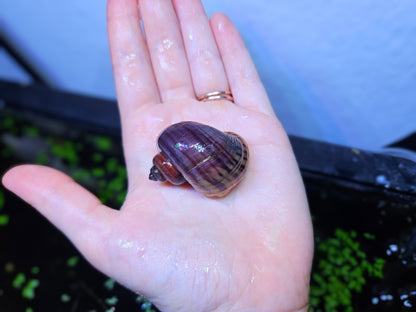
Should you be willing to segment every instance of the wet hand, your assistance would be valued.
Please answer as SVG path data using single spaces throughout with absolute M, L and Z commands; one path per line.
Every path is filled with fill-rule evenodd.
M 3 178 L 4 185 L 38 210 L 60 229 L 95 267 L 137 293 L 145 295 L 163 311 L 307 311 L 309 279 L 313 248 L 311 223 L 305 194 L 297 165 L 286 134 L 276 118 L 252 61 L 235 27 L 224 14 L 216 14 L 209 21 L 199 0 L 108 0 L 108 30 L 118 101 L 122 123 L 123 144 L 128 176 L 128 194 L 121 210 L 114 210 L 101 204 L 97 198 L 64 174 L 51 168 L 29 165 L 12 168 Z M 250 160 L 246 176 L 239 186 L 223 199 L 210 199 L 188 187 L 177 187 L 148 180 L 152 159 L 157 152 L 156 138 L 167 126 L 185 120 L 192 120 L 241 135 L 247 141 L 250 151 Z M 211 91 L 232 91 L 234 102 L 227 100 L 200 102 L 197 98 Z M 145 29 L 142 33 L 139 16 Z

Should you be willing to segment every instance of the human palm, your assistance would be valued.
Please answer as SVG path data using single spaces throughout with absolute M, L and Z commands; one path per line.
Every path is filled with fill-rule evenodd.
M 62 173 L 52 169 L 38 166 L 19 166 L 8 172 L 3 181 L 6 186 L 31 204 L 63 231 L 94 266 L 134 291 L 145 295 L 164 311 L 306 311 L 309 278 L 313 246 L 311 224 L 303 187 L 294 157 L 285 133 L 274 115 L 258 76 L 239 36 L 230 21 L 224 15 L 215 15 L 209 24 L 199 0 L 141 0 L 139 5 L 146 41 L 141 34 L 136 1 L 110 0 L 108 6 L 109 36 L 123 131 L 123 143 L 129 182 L 126 200 L 119 211 L 102 206 L 98 199 Z M 158 136 L 168 125 L 185 120 L 198 121 L 224 131 L 231 131 L 243 136 L 249 147 L 250 156 L 246 176 L 239 186 L 223 199 L 206 198 L 188 186 L 176 186 L 147 180 L 152 158 L 157 153 L 156 142 Z M 235 101 L 197 102 L 196 95 L 231 88 Z

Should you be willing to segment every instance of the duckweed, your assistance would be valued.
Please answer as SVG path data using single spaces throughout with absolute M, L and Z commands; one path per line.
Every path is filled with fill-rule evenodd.
M 35 298 L 35 290 L 39 285 L 40 283 L 38 279 L 37 279 L 31 278 L 33 279 L 28 280 L 27 284 L 23 287 L 22 292 L 22 297 L 27 299 L 31 300 Z
M 8 224 L 10 220 L 9 216 L 5 214 L 0 214 L 0 226 L 4 226 L 8 225 Z
M 109 290 L 113 290 L 116 282 L 114 279 L 112 279 L 110 278 L 106 280 L 104 284 L 104 287 Z
M 65 294 L 62 294 L 60 298 L 61 302 L 62 302 L 66 303 L 71 301 L 71 296 L 67 294 L 63 293 Z
M 98 163 L 103 161 L 104 159 L 104 158 L 103 154 L 99 153 L 95 152 L 97 153 L 93 153 L 92 156 L 92 158 L 93 162 Z
M 23 288 L 22 287 L 23 285 L 26 281 L 26 277 L 24 273 L 18 273 L 12 282 L 12 286 L 17 289 Z
M 78 264 L 79 260 L 80 260 L 78 256 L 73 256 L 69 258 L 68 258 L 66 263 L 68 267 L 74 267 Z
M 103 168 L 97 167 L 99 168 L 93 168 L 92 171 L 92 176 L 96 178 L 101 178 L 105 176 L 105 170 Z
M 40 270 L 41 269 L 37 266 L 33 266 L 31 269 L 31 274 L 35 275 L 38 274 L 39 274 Z
M 119 299 L 115 296 L 108 298 L 105 299 L 105 301 L 108 305 L 113 306 L 117 304 L 118 300 Z
M 70 167 L 74 167 L 78 166 L 79 162 L 79 157 L 76 151 L 75 145 L 73 142 L 69 141 L 66 141 L 62 142 L 54 142 L 51 149 L 52 154 L 57 157 L 63 160 L 67 161 Z
M 2 190 L 0 190 L 0 209 L 1 211 L 4 207 L 5 202 L 5 198 L 4 194 Z
M 146 312 L 154 312 L 153 306 L 151 302 L 143 296 L 139 295 L 136 299 L 137 302 L 141 304 L 141 309 Z
M 103 151 L 107 151 L 111 148 L 112 144 L 112 142 L 110 138 L 102 136 L 96 136 L 95 142 L 98 149 Z
M 310 311 L 321 312 L 353 312 L 352 302 L 354 294 L 360 293 L 367 281 L 368 277 L 374 277 L 383 278 L 383 269 L 385 260 L 381 258 L 367 259 L 367 255 L 360 249 L 360 245 L 357 240 L 358 236 L 357 232 L 353 231 L 348 232 L 341 229 L 336 229 L 333 237 L 328 238 L 322 241 L 318 242 L 316 250 L 318 261 L 315 265 L 312 276 L 310 292 Z M 362 237 L 369 239 L 374 239 L 374 235 L 366 234 Z

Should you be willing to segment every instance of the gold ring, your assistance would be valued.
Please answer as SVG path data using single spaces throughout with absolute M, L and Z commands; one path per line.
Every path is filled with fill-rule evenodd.
M 234 99 L 231 92 L 229 91 L 217 91 L 213 92 L 207 93 L 199 97 L 198 96 L 198 101 L 202 101 L 204 102 L 216 100 L 227 100 L 233 102 L 234 102 Z

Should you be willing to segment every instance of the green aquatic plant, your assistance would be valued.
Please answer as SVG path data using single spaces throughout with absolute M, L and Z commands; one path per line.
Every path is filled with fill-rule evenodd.
M 111 148 L 112 144 L 112 142 L 110 138 L 109 137 L 101 136 L 95 136 L 95 142 L 98 149 L 102 151 L 107 151 Z
M 1 189 L 0 191 L 0 209 L 1 211 L 4 207 L 5 201 L 5 196 L 3 191 Z
M 54 136 L 42 126 L 38 128 L 22 117 L 16 116 L 9 118 L 4 110 L 0 115 L 0 132 L 8 134 L 0 138 L 0 156 L 8 166 L 21 162 L 20 156 L 24 155 L 24 161 L 55 167 L 65 172 L 81 184 L 95 192 L 103 203 L 113 206 L 121 206 L 125 198 L 127 186 L 127 175 L 121 152 L 121 143 L 119 139 L 91 134 L 84 134 L 72 128 L 64 137 L 59 135 Z M 28 303 L 37 300 L 40 295 L 35 293 L 38 286 L 54 288 L 50 281 L 46 282 L 42 280 L 39 267 L 32 265 L 28 268 L 23 268 L 19 265 L 20 273 L 16 273 L 8 283 L 16 291 L 15 294 L 19 301 L 23 299 Z M 56 259 L 50 259 L 62 264 L 59 268 L 58 274 L 67 275 L 74 278 L 85 265 L 85 261 L 77 255 L 60 259 L 58 254 Z M 116 281 L 107 278 L 104 288 L 111 293 L 99 299 L 108 307 L 108 311 L 113 311 L 119 300 L 119 293 L 123 293 L 122 287 L 117 286 Z M 9 218 L 6 207 L 4 193 L 0 189 L 0 226 L 9 224 Z M 140 296 L 137 300 L 136 295 L 132 293 L 131 296 L 136 299 L 139 311 L 152 312 L 156 310 L 150 301 Z M 67 288 L 58 294 L 61 304 L 72 305 L 76 301 L 71 288 Z M 93 289 L 86 283 L 82 289 Z M 32 146 L 29 154 L 26 146 Z M 27 311 L 32 311 L 31 307 L 27 307 Z M 8 141 L 16 144 L 8 145 Z M 12 140 L 2 140 L 6 137 Z M 54 293 L 53 288 L 50 293 Z M 91 274 L 95 274 L 92 270 Z M 97 294 L 101 291 L 97 290 Z
M 37 278 L 31 278 L 27 279 L 26 275 L 21 272 L 16 275 L 16 276 L 12 282 L 12 286 L 17 289 L 22 289 L 21 294 L 22 298 L 31 300 L 35 298 L 35 289 L 39 286 L 40 282 Z M 34 274 L 37 274 L 37 270 L 36 273 Z
M 35 298 L 35 290 L 39 285 L 40 283 L 38 279 L 33 278 L 28 280 L 27 284 L 23 287 L 22 292 L 22 297 L 27 299 L 31 300 Z
M 80 162 L 79 156 L 77 152 L 78 145 L 71 141 L 67 140 L 68 141 L 60 142 L 56 142 L 58 141 L 53 142 L 51 151 L 53 155 L 67 162 L 69 166 L 73 168 L 79 165 L 79 160 Z
M 105 281 L 104 286 L 105 288 L 109 290 L 113 290 L 115 286 L 116 282 L 114 279 L 110 278 L 109 278 Z
M 26 275 L 23 273 L 21 272 L 16 275 L 12 282 L 12 286 L 17 289 L 21 289 L 26 281 Z
M 383 278 L 383 269 L 385 260 L 381 258 L 376 258 L 369 260 L 365 252 L 361 250 L 357 232 L 353 231 L 348 232 L 341 229 L 335 229 L 334 236 L 321 241 L 317 241 L 316 255 L 316 259 L 313 270 L 310 291 L 310 307 L 309 311 L 320 312 L 354 312 L 352 305 L 353 295 L 361 292 L 369 277 L 374 277 Z M 374 235 L 364 234 L 362 239 L 374 239 Z
M 23 131 L 26 135 L 33 137 L 37 137 L 39 135 L 39 131 L 36 127 L 29 125 L 25 125 Z
M 136 300 L 141 306 L 142 311 L 147 312 L 155 312 L 155 311 L 152 304 L 149 300 L 144 297 L 140 295 L 136 298 Z
M 0 226 L 6 226 L 9 222 L 10 219 L 8 215 L 4 214 L 0 214 Z
M 111 296 L 113 297 L 106 298 L 105 301 L 107 305 L 111 306 L 115 306 L 117 304 L 118 300 L 119 299 L 115 296 Z
M 71 300 L 71 296 L 65 293 L 63 293 L 60 298 L 61 302 L 66 303 L 70 302 Z
M 9 216 L 6 214 L 0 213 L 0 226 L 6 226 L 9 222 Z M 5 198 L 4 194 L 2 190 L 0 190 L 0 211 L 2 211 L 4 207 L 5 203 Z
M 79 260 L 79 256 L 73 256 L 69 258 L 68 258 L 66 263 L 68 267 L 74 267 L 78 264 L 80 259 Z

